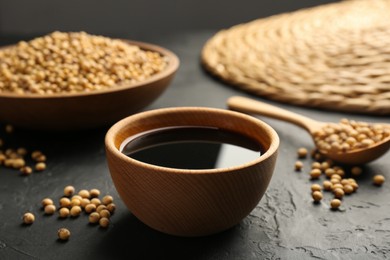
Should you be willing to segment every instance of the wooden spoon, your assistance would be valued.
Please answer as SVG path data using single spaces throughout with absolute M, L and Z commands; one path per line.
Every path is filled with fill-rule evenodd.
M 278 107 L 248 98 L 235 96 L 237 97 L 230 97 L 227 102 L 229 109 L 250 114 L 257 114 L 281 120 L 289 122 L 301 127 L 310 133 L 314 141 L 314 133 L 324 127 L 328 123 L 314 120 L 310 118 L 285 110 Z M 378 158 L 387 152 L 390 148 L 390 137 L 388 137 L 383 140 L 375 144 L 366 148 L 355 149 L 344 152 L 324 151 L 319 151 L 330 159 L 341 163 L 357 165 L 370 162 Z

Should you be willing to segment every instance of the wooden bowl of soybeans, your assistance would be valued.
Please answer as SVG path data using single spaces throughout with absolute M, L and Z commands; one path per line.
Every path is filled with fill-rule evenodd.
M 22 41 L 14 45 L 0 48 L 0 121 L 19 127 L 40 130 L 72 130 L 89 129 L 109 125 L 148 106 L 153 102 L 166 90 L 173 78 L 179 66 L 179 61 L 176 55 L 163 47 L 148 43 L 90 35 L 84 32 L 65 33 L 61 32 L 54 32 L 47 35 L 33 39 L 27 42 Z
M 110 128 L 105 139 L 107 161 L 113 182 L 121 198 L 132 214 L 149 227 L 164 233 L 177 236 L 192 237 L 211 235 L 228 229 L 236 225 L 256 207 L 266 191 L 274 171 L 279 143 L 279 137 L 271 127 L 258 119 L 238 112 L 220 109 L 201 107 L 179 107 L 151 110 L 135 114 L 119 121 Z M 203 149 L 215 150 L 209 146 L 221 142 L 220 151 L 224 154 L 225 143 L 249 146 L 257 155 L 237 164 L 218 167 L 219 163 L 200 167 L 201 162 L 208 159 L 210 154 L 206 151 L 198 153 L 198 156 L 191 156 L 187 148 L 180 153 L 189 159 L 184 165 L 174 166 L 167 163 L 178 156 L 172 152 L 166 152 L 162 162 L 159 157 L 156 161 L 150 160 L 155 146 L 165 148 L 165 145 L 190 144 L 194 141 L 208 145 Z M 138 152 L 149 153 L 143 158 L 137 157 Z M 229 161 L 235 161 L 229 156 Z

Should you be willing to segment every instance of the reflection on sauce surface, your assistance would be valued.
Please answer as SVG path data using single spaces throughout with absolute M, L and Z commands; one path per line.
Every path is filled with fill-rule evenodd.
M 121 152 L 134 159 L 147 163 L 155 165 L 173 168 L 188 169 L 204 169 L 223 168 L 237 166 L 254 160 L 261 155 L 261 147 L 259 143 L 252 139 L 237 133 L 210 127 L 182 126 L 184 127 L 169 127 L 156 129 L 139 134 L 128 138 L 121 144 Z

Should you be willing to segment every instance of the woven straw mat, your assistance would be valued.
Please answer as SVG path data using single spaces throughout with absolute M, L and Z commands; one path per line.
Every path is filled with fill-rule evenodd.
M 219 32 L 208 40 L 202 50 L 202 63 L 207 70 L 221 79 L 250 93 L 274 100 L 298 105 L 376 115 L 390 115 L 390 0 L 350 0 L 273 16 L 238 25 Z

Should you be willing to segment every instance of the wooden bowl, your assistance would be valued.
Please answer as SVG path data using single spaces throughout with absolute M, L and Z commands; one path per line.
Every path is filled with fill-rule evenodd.
M 53 94 L 49 95 L 35 94 L 8 94 L 0 93 L 0 121 L 20 127 L 32 129 L 55 130 L 74 130 L 92 128 L 112 124 L 122 118 L 139 111 L 143 108 L 150 104 L 162 94 L 172 80 L 179 65 L 179 61 L 176 55 L 167 49 L 152 44 L 123 40 L 134 45 L 138 45 L 141 49 L 155 51 L 167 57 L 169 61 L 167 68 L 163 71 L 155 75 L 144 81 L 124 86 L 113 87 L 108 89 L 95 91 L 72 94 Z
M 143 112 L 130 116 L 118 122 L 110 128 L 106 135 L 105 141 L 107 161 L 113 182 L 120 196 L 131 212 L 141 221 L 152 228 L 168 234 L 180 236 L 201 236 L 213 234 L 227 229 L 237 224 L 251 212 L 259 202 L 266 190 L 272 176 L 276 160 L 279 143 L 279 138 L 276 132 L 268 125 L 256 118 L 233 111 L 211 108 L 189 107 L 159 109 Z M 136 160 L 121 153 L 120 148 L 123 141 L 129 137 L 153 129 L 174 126 L 204 126 L 215 127 L 247 136 L 254 139 L 264 148 L 263 154 L 256 159 L 245 164 L 228 168 L 198 170 L 180 169 L 157 166 Z

